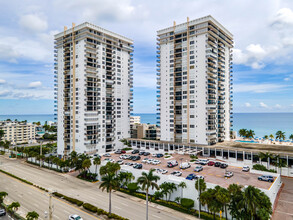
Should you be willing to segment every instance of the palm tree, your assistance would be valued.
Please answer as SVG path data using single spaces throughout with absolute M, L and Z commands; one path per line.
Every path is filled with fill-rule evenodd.
M 8 207 L 8 209 L 13 211 L 16 212 L 20 206 L 20 203 L 18 202 L 12 202 Z
M 91 160 L 89 159 L 85 159 L 82 163 L 82 167 L 85 172 L 87 172 L 91 166 L 92 164 L 91 165 Z
M 266 153 L 260 152 L 258 155 L 260 159 L 260 165 L 263 159 L 264 161 L 264 158 L 267 162 L 267 169 L 269 169 L 270 162 L 270 158 L 271 160 L 273 156 L 271 153 L 267 152 Z
M 274 139 L 274 135 L 272 134 L 270 134 L 269 137 L 270 139 Z
M 278 131 L 276 133 L 276 139 L 280 139 L 285 140 L 285 133 L 286 132 Z
M 265 135 L 264 138 L 266 140 L 268 140 L 269 136 L 267 135 Z
M 289 140 L 290 138 L 293 142 L 293 135 L 292 133 L 289 137 Z
M 39 216 L 39 214 L 37 212 L 33 211 L 32 212 L 28 212 L 26 216 L 27 220 L 37 220 Z
M 102 182 L 100 186 L 98 187 L 101 188 L 103 192 L 106 188 L 107 193 L 109 193 L 109 213 L 111 216 L 111 194 L 112 190 L 117 188 L 118 186 L 118 181 L 116 177 L 115 179 L 115 174 L 111 172 L 103 176 L 102 176 L 101 180 Z
M 93 163 L 95 166 L 95 172 L 97 175 L 97 166 L 101 164 L 101 160 L 100 157 L 95 157 L 93 161 Z
M 127 186 L 130 181 L 135 179 L 135 178 L 132 173 L 128 172 L 121 172 L 118 174 L 118 178 L 121 185 L 123 187 Z
M 5 197 L 8 196 L 8 193 L 2 191 L 1 193 L 0 191 L 0 204 L 3 203 Z
M 4 130 L 0 130 L 0 141 L 1 141 L 5 134 Z
M 242 188 L 244 187 L 242 185 L 232 184 L 230 184 L 228 188 L 228 190 L 230 194 L 231 200 L 229 206 L 230 213 L 232 217 L 233 220 L 233 218 L 238 219 L 243 219 L 242 216 L 242 209 L 244 208 L 243 195 Z
M 248 130 L 247 133 L 247 137 L 252 138 L 254 138 L 255 132 L 252 130 Z
M 139 177 L 137 181 L 138 184 L 143 186 L 141 188 L 141 189 L 146 191 L 146 220 L 148 220 L 148 196 L 149 188 L 151 187 L 152 189 L 156 188 L 158 191 L 159 187 L 157 184 L 157 181 L 161 178 L 158 176 L 153 174 L 153 172 L 156 170 L 152 169 L 147 173 L 146 172 L 142 172 L 142 176 Z
M 183 198 L 183 189 L 186 188 L 187 188 L 187 187 L 186 183 L 182 181 L 182 182 L 177 186 L 181 188 L 181 198 Z
M 231 198 L 229 191 L 226 188 L 220 187 L 216 194 L 216 199 L 221 203 L 224 208 L 226 220 L 227 218 L 227 214 L 228 214 L 227 210 L 227 206 L 230 202 Z
M 198 201 L 199 199 L 199 212 L 201 212 L 201 204 L 200 199 L 201 193 L 205 191 L 206 189 L 206 184 L 204 180 L 202 179 L 198 179 L 195 183 L 195 187 L 199 194 Z
M 241 129 L 238 131 L 239 135 L 239 136 L 243 137 L 247 137 L 247 129 Z

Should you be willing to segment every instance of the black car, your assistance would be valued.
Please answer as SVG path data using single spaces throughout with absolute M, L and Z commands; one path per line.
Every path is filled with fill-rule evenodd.
M 136 161 L 141 159 L 141 157 L 139 156 L 133 156 L 132 161 Z
M 145 152 L 141 151 L 140 150 L 139 155 L 144 155 Z
M 0 209 L 0 216 L 5 216 L 6 214 L 6 210 L 4 209 Z
M 132 154 L 136 154 L 139 153 L 139 150 L 134 150 L 133 149 Z
M 142 155 L 147 156 L 151 154 L 148 152 L 144 152 L 144 154 Z
M 132 160 L 137 156 L 131 156 L 127 159 Z
M 157 154 L 156 157 L 159 158 L 163 157 L 163 154 Z
M 228 164 L 222 163 L 220 166 L 220 168 L 224 169 L 228 167 Z
M 142 169 L 142 164 L 137 164 L 133 166 L 133 168 L 138 169 Z
M 219 162 L 215 162 L 214 166 L 216 167 L 220 167 L 221 165 L 221 163 Z

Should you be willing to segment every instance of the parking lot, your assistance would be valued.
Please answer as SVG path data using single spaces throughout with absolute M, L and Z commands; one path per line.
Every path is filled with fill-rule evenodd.
M 209 166 L 207 165 L 203 166 L 203 170 L 199 172 L 194 172 L 194 168 L 199 164 L 192 163 L 190 168 L 182 170 L 178 166 L 182 163 L 190 161 L 190 155 L 173 154 L 170 158 L 155 158 L 153 155 L 145 156 L 142 155 L 140 160 L 134 161 L 128 160 L 124 160 L 124 163 L 131 162 L 136 163 L 140 163 L 143 165 L 142 169 L 145 170 L 155 169 L 157 168 L 164 169 L 169 172 L 164 175 L 168 175 L 174 171 L 182 171 L 182 177 L 186 178 L 189 174 L 194 173 L 199 175 L 204 176 L 206 182 L 208 182 L 219 185 L 223 187 L 228 187 L 229 185 L 234 183 L 244 185 L 252 185 L 256 187 L 265 189 L 269 189 L 272 183 L 267 182 L 258 180 L 258 174 L 253 174 L 249 172 L 243 172 L 242 167 L 228 166 L 225 170 L 219 167 Z M 142 160 L 145 158 L 156 159 L 162 162 L 157 165 L 142 163 Z M 172 168 L 167 168 L 167 162 L 172 160 L 177 160 L 179 165 Z M 225 178 L 224 176 L 226 171 L 231 171 L 235 174 L 230 178 Z M 119 157 L 122 154 L 111 154 L 110 158 L 116 160 L 114 161 L 120 160 Z M 125 153 L 128 155 L 139 155 L 137 154 Z M 103 161 L 106 157 L 102 156 Z M 211 160 L 216 162 L 217 160 Z M 223 162 L 222 160 L 218 162 Z

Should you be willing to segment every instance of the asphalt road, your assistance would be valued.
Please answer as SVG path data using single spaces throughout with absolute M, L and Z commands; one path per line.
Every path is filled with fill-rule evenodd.
M 105 210 L 108 210 L 108 199 L 109 197 L 107 192 L 102 192 L 98 187 L 100 183 L 91 183 L 80 180 L 67 174 L 61 174 L 45 169 L 40 169 L 32 165 L 29 165 L 18 160 L 7 159 L 0 155 L 0 160 L 2 161 L 2 165 L 0 165 L 0 169 L 5 170 L 19 177 L 23 178 L 47 189 L 56 191 L 71 197 L 76 198 L 94 205 Z M 145 219 L 145 201 L 125 194 L 120 192 L 114 192 L 112 195 L 112 212 L 130 219 L 141 220 Z M 156 204 L 151 203 L 149 206 L 149 219 L 169 219 L 171 220 L 196 219 L 190 216 Z M 29 202 L 31 198 L 33 202 L 42 201 L 33 206 L 35 211 L 37 207 L 40 212 L 44 212 L 44 211 L 48 205 L 48 199 L 39 191 L 39 195 L 35 197 L 27 197 Z M 11 196 L 15 194 L 15 200 L 21 200 L 23 196 L 28 194 L 22 189 L 13 188 Z M 57 217 L 61 219 L 66 219 L 63 218 L 65 210 L 61 209 L 60 214 L 59 211 L 54 212 Z M 1 174 L 0 189 L 2 185 L 1 181 L 13 181 L 10 177 L 2 178 L 3 174 Z M 9 184 L 9 188 L 4 182 L 4 191 L 11 190 L 12 187 Z M 60 201 L 56 201 L 55 207 L 59 206 Z M 83 218 L 87 220 L 92 218 Z M 30 188 L 27 185 L 26 188 Z M 67 214 L 64 216 L 68 216 L 68 212 Z M 16 193 L 13 191 L 17 190 Z
M 34 187 L 19 181 L 0 172 L 0 190 L 8 193 L 8 197 L 6 200 L 9 204 L 13 201 L 18 201 L 21 206 L 18 212 L 20 215 L 25 216 L 27 212 L 32 211 L 36 211 L 40 215 L 40 219 L 45 219 L 45 211 L 48 211 L 49 203 L 49 198 L 48 194 Z M 54 207 L 53 219 L 62 220 L 68 219 L 69 214 L 77 214 L 81 216 L 85 219 L 89 219 L 91 220 L 98 219 L 97 217 L 87 213 L 71 205 L 66 203 L 61 200 L 56 198 L 52 198 L 52 203 Z

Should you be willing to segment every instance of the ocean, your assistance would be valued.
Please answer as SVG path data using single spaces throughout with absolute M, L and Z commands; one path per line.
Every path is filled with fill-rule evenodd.
M 293 134 L 293 113 L 233 113 L 233 130 L 237 131 L 242 128 L 254 130 L 257 137 L 262 137 L 265 135 L 275 134 L 278 130 L 284 131 L 287 138 L 291 134 Z M 45 121 L 54 121 L 54 115 L 48 114 L 44 115 L 0 115 L 0 120 L 4 120 L 9 119 L 14 120 L 16 119 L 20 121 L 26 120 L 29 122 L 35 122 L 40 121 L 43 125 Z M 141 116 L 141 123 L 145 123 L 156 124 L 156 114 L 137 113 L 133 115 Z

